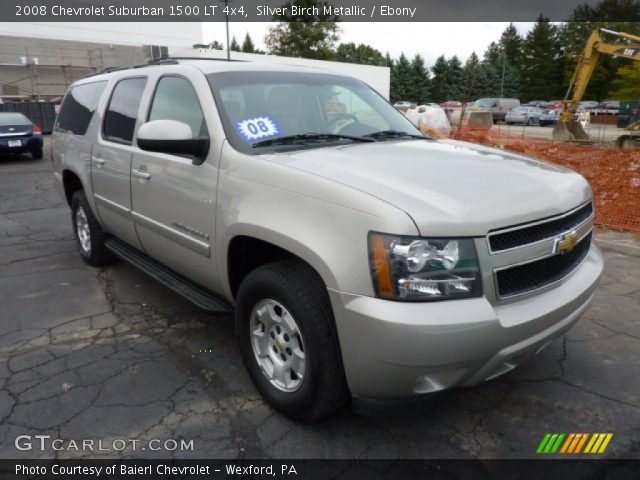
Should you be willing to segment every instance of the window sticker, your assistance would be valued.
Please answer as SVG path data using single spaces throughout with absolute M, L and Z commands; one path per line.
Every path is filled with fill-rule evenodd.
M 236 122 L 236 128 L 241 136 L 247 142 L 253 142 L 257 140 L 274 136 L 282 133 L 274 118 L 268 115 L 264 116 L 256 117 Z

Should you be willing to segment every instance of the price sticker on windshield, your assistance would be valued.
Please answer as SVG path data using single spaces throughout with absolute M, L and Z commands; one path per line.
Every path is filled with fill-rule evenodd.
M 247 142 L 253 142 L 258 140 L 275 136 L 282 133 L 279 127 L 273 118 L 268 115 L 257 117 L 236 122 L 236 128 L 243 139 Z

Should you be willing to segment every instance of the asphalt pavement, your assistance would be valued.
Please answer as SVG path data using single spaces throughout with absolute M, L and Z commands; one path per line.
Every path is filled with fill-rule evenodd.
M 354 414 L 348 406 L 325 420 L 310 424 L 297 424 L 272 411 L 259 397 L 242 365 L 230 317 L 212 317 L 124 262 L 97 270 L 84 264 L 76 252 L 68 206 L 55 192 L 48 150 L 43 161 L 35 161 L 26 156 L 0 159 L 0 458 L 104 457 L 155 458 L 531 458 L 546 432 L 610 432 L 614 435 L 603 457 L 640 458 L 640 255 L 633 255 L 640 243 L 631 240 L 631 248 L 606 250 L 606 271 L 594 303 L 570 331 L 524 365 L 502 377 L 473 388 L 461 389 L 443 395 L 422 413 L 371 419 Z M 72 448 L 84 440 L 94 440 L 92 447 Z

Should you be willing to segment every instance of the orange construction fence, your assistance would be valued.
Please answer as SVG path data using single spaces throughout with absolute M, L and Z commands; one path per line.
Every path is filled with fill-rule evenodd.
M 568 167 L 582 174 L 590 183 L 593 189 L 596 214 L 595 220 L 596 224 L 615 229 L 631 231 L 640 231 L 640 149 L 622 148 L 592 144 L 582 145 L 512 135 L 495 129 L 482 131 L 454 127 L 450 138 L 474 142 L 522 153 Z

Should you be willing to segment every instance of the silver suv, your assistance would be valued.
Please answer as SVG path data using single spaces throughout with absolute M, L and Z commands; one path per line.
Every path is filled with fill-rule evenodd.
M 375 91 L 359 80 L 317 69 L 206 60 L 170 59 L 154 64 L 110 71 L 75 82 L 64 99 L 52 139 L 56 182 L 72 210 L 72 223 L 83 259 L 100 267 L 118 257 L 132 263 L 203 308 L 216 313 L 232 313 L 245 365 L 258 390 L 275 409 L 297 420 L 313 420 L 331 413 L 350 397 L 356 411 L 390 410 L 452 387 L 469 386 L 503 374 L 535 354 L 572 326 L 591 301 L 603 268 L 603 258 L 592 242 L 593 215 L 592 192 L 584 178 L 571 170 L 523 156 L 467 143 L 427 138 Z

